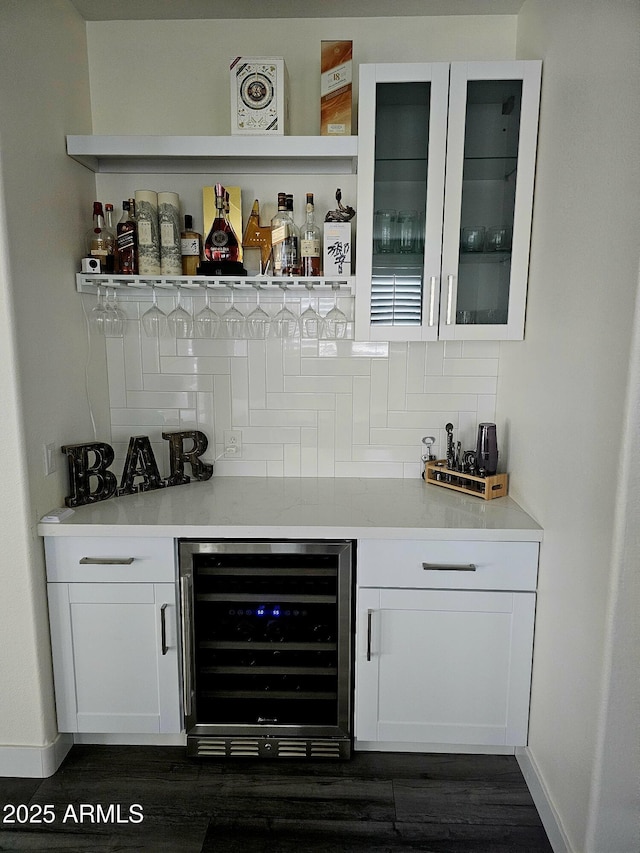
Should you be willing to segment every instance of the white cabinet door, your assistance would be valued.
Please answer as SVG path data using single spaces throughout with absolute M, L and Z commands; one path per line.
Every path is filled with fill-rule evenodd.
M 175 587 L 174 583 L 48 583 L 48 592 L 56 699 L 59 730 L 66 732 L 119 733 L 177 733 L 181 731 L 181 720 L 178 657 L 178 625 Z
M 515 746 L 527 743 L 528 716 L 535 600 L 535 593 L 365 588 L 358 592 L 356 660 L 356 740 L 362 742 L 402 744 L 443 744 L 485 746 Z
M 516 339 L 523 338 L 541 70 L 540 61 L 499 62 L 374 64 L 360 66 L 360 95 L 356 336 L 357 340 Z M 407 240 L 403 221 L 418 220 L 419 237 Z

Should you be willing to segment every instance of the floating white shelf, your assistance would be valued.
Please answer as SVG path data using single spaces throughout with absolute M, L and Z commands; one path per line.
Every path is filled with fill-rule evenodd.
M 322 136 L 135 136 L 67 135 L 67 154 L 94 172 L 109 173 L 196 173 L 214 171 L 246 173 L 301 174 L 355 174 L 357 169 L 358 137 L 354 136 L 334 137 Z

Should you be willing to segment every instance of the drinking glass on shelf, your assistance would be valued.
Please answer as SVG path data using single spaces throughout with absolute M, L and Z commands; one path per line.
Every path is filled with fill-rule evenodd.
M 334 288 L 334 307 L 324 316 L 322 327 L 322 338 L 329 339 L 345 339 L 347 330 L 347 316 L 338 308 L 337 303 L 338 288 Z
M 181 304 L 181 286 L 177 286 L 176 304 L 174 308 L 167 317 L 167 322 L 171 335 L 177 338 L 190 338 L 193 334 L 193 321 L 191 316 Z
M 300 328 L 299 319 L 286 305 L 286 287 L 283 287 L 283 303 L 281 308 L 273 318 L 271 326 L 273 336 L 288 339 L 294 338 L 300 334 Z
M 396 230 L 397 212 L 393 209 L 386 209 L 382 210 L 376 210 L 374 214 L 374 253 L 391 253 L 395 251 L 396 247 Z
M 97 287 L 97 303 L 91 311 L 89 315 L 89 320 L 90 328 L 99 334 L 104 335 L 105 333 L 105 322 L 107 310 L 104 301 L 104 297 L 102 289 L 99 284 Z
M 118 306 L 117 302 L 116 287 L 111 290 L 111 298 L 109 295 L 109 288 L 106 288 L 106 300 L 104 320 L 104 334 L 108 337 L 123 337 L 126 324 L 126 316 L 123 310 Z
M 210 307 L 210 289 L 205 284 L 205 305 L 194 318 L 195 333 L 198 338 L 213 338 L 217 335 L 220 324 L 220 316 Z
M 149 337 L 161 337 L 166 336 L 168 328 L 167 325 L 167 315 L 157 306 L 157 295 L 155 286 L 152 286 L 152 297 L 153 303 L 152 307 L 145 312 L 141 319 L 142 325 L 146 335 Z
M 233 339 L 238 338 L 243 338 L 245 333 L 245 316 L 234 306 L 234 290 L 233 285 L 228 285 L 231 296 L 231 302 L 230 306 L 221 317 L 221 326 L 224 331 L 224 337 Z
M 302 337 L 308 339 L 317 339 L 320 335 L 323 319 L 319 313 L 312 307 L 311 300 L 312 298 L 311 293 L 312 289 L 310 286 L 309 291 L 309 299 L 307 307 L 300 316 L 300 325 Z
M 400 210 L 398 214 L 398 248 L 400 253 L 409 254 L 417 252 L 417 234 L 418 212 L 413 210 Z
M 271 321 L 271 317 L 260 305 L 260 286 L 256 285 L 256 307 L 246 316 L 246 325 L 247 337 L 251 339 L 263 339 L 268 337 Z

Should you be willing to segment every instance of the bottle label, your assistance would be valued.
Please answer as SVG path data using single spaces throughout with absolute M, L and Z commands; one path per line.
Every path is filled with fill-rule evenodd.
M 301 239 L 301 257 L 320 257 L 320 241 L 316 239 Z
M 198 256 L 200 255 L 198 238 L 181 238 L 181 256 Z
M 138 219 L 138 235 L 139 243 L 149 245 L 153 243 L 151 222 L 147 220 L 142 220 Z
M 212 246 L 219 248 L 223 247 L 228 245 L 229 241 L 229 237 L 227 232 L 219 230 L 215 230 L 210 236 L 210 242 Z
M 283 226 L 278 226 L 272 229 L 272 246 L 282 242 L 287 238 L 288 234 L 288 230 L 286 225 L 281 225 Z
M 174 245 L 176 241 L 175 234 L 174 223 L 170 221 L 171 222 L 163 222 L 161 225 L 161 244 L 164 246 L 170 246 Z

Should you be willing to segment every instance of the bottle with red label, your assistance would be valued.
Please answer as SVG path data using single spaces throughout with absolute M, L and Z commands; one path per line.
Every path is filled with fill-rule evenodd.
M 227 261 L 236 262 L 240 260 L 239 242 L 228 216 L 226 208 L 226 189 L 219 183 L 215 185 L 216 215 L 211 228 L 205 241 L 204 256 L 207 261 Z

